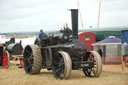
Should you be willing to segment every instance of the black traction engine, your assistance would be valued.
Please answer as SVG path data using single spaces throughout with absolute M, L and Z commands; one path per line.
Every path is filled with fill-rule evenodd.
M 45 69 L 52 70 L 55 77 L 55 78 L 60 79 L 67 79 L 69 76 L 72 70 L 77 70 L 82 69 L 85 75 L 89 77 L 97 77 L 101 74 L 102 70 L 102 63 L 100 55 L 95 51 L 93 51 L 87 52 L 87 47 L 88 47 L 84 42 L 80 42 L 78 39 L 78 9 L 71 9 L 72 23 L 72 30 L 71 30 L 67 27 L 59 32 L 56 36 L 49 36 L 51 37 L 45 36 L 41 37 L 41 39 L 37 38 L 34 45 L 28 45 L 26 46 L 23 54 L 24 68 L 25 72 L 28 74 L 35 74 L 39 73 L 42 68 Z

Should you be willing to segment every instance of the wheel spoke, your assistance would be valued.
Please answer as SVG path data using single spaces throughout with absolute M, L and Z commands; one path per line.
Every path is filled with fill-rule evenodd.
M 25 52 L 27 52 L 27 55 L 28 53 L 30 57 L 31 53 L 27 48 Z
M 33 63 L 33 55 L 32 53 L 28 59 L 28 62 Z
M 91 70 L 89 68 L 88 71 L 87 71 L 89 76 L 91 76 Z
M 53 64 L 58 65 L 60 63 L 55 61 L 54 62 Z
M 32 64 L 29 64 L 26 69 L 28 69 L 32 67 Z
M 62 69 L 60 68 L 59 68 L 54 72 L 56 73 Z
M 63 65 L 64 65 L 64 59 L 61 59 L 59 63 L 59 67 Z
M 62 76 L 60 75 L 64 72 L 64 68 L 65 67 L 62 66 L 58 67 L 58 69 L 54 72 L 58 75 L 56 76 Z
M 61 78 L 61 74 L 62 76 L 64 72 L 64 68 L 61 68 L 60 72 L 58 74 Z
M 29 58 L 33 58 L 33 55 L 32 52 Z
M 95 76 L 95 71 L 93 67 L 91 70 Z
M 28 59 L 27 58 L 23 58 L 24 61 L 28 61 Z

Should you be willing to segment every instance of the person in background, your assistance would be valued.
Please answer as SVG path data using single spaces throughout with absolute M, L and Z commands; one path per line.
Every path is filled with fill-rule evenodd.
M 46 36 L 46 33 L 42 31 L 44 30 L 42 29 L 41 28 L 39 35 L 40 40 L 42 36 Z

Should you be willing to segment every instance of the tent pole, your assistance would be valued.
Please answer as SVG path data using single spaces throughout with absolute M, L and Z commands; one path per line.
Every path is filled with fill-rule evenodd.
M 80 16 L 81 24 L 83 32 L 84 32 L 84 27 L 82 17 L 80 7 L 79 0 L 77 0 L 77 4 L 78 8 L 79 12 L 78 10 Z
M 100 19 L 101 10 L 101 6 L 102 0 L 100 0 L 99 3 L 99 8 L 98 17 L 98 21 L 97 26 L 99 32 Z
M 122 71 L 124 71 L 124 64 L 123 59 L 122 50 L 120 51 L 121 53 L 121 59 Z

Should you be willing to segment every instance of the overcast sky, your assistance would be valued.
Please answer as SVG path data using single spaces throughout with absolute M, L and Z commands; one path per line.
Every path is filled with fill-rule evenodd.
M 77 0 L 0 0 L 0 32 L 14 32 L 33 31 L 39 31 L 41 28 L 45 30 L 45 31 L 54 30 L 58 30 L 66 23 L 68 23 L 70 28 L 71 28 L 71 18 L 70 11 L 67 11 L 67 9 L 78 8 L 77 4 Z M 102 1 L 101 10 L 100 27 L 117 27 L 124 26 L 128 27 L 128 0 L 104 0 Z M 85 30 L 86 29 L 90 27 L 88 26 L 92 26 L 93 28 L 97 27 L 98 15 L 99 0 L 79 0 L 80 7 L 83 21 Z M 79 22 L 79 29 L 81 29 L 81 22 Z

